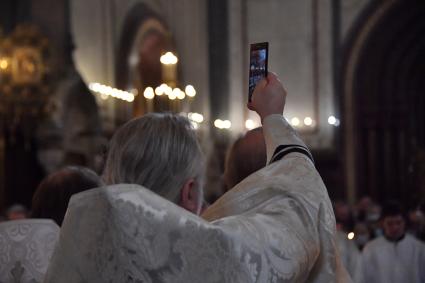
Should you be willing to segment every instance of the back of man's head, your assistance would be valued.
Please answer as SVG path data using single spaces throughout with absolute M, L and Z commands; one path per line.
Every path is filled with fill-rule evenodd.
M 251 174 L 265 166 L 267 161 L 266 147 L 264 138 L 262 128 L 257 128 L 247 132 L 245 135 L 237 139 L 230 149 L 227 157 L 225 166 L 224 179 L 227 189 L 227 191 Z
M 47 218 L 52 219 L 60 226 L 61 226 L 69 201 L 72 195 L 89 189 L 95 188 L 101 185 L 100 177 L 93 171 L 84 167 L 74 166 L 70 166 L 64 168 L 49 175 L 40 183 L 32 199 L 32 211 L 31 216 L 34 218 Z
M 181 204 L 181 189 L 188 181 L 193 179 L 200 198 L 202 197 L 202 182 L 204 171 L 204 162 L 202 152 L 194 131 L 190 123 L 186 118 L 179 115 L 167 113 L 151 113 L 129 121 L 117 130 L 111 141 L 103 175 L 104 181 L 108 184 L 130 183 L 142 185 L 174 203 Z
M 25 219 L 28 215 L 28 211 L 26 207 L 20 204 L 15 204 L 11 206 L 6 210 L 6 218 L 9 220 Z

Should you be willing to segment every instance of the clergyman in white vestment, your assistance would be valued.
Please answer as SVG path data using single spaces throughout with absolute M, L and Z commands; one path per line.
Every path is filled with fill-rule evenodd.
M 337 244 L 342 262 L 343 262 L 344 266 L 354 282 L 358 282 L 362 274 L 361 265 L 361 256 L 360 252 L 353 239 L 349 240 L 346 232 L 339 230 L 337 232 Z
M 333 210 L 324 185 L 314 166 L 310 152 L 282 116 L 285 94 L 282 86 L 274 75 L 269 74 L 268 79 L 261 82 L 254 93 L 252 106 L 262 118 L 267 150 L 269 165 L 245 179 L 216 202 L 203 215 L 204 220 L 138 185 L 115 185 L 89 191 L 76 195 L 71 199 L 62 228 L 59 242 L 52 259 L 45 282 L 352 282 L 342 265 L 335 242 L 336 231 Z M 266 104 L 261 106 L 261 99 L 256 96 L 262 96 Z
M 384 235 L 377 238 L 367 244 L 364 249 L 362 255 L 362 263 L 363 275 L 362 282 L 366 283 L 370 282 L 379 283 L 421 283 L 425 282 L 425 244 L 408 234 L 406 234 L 404 214 L 399 203 L 391 202 L 384 205 L 382 215 L 382 223 Z

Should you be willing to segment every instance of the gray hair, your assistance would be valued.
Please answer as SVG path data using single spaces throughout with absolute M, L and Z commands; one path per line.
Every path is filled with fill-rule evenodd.
M 202 186 L 204 171 L 204 158 L 194 130 L 188 119 L 180 115 L 168 113 L 151 113 L 131 120 L 119 128 L 112 138 L 103 174 L 103 178 L 106 184 L 131 183 L 141 185 L 177 204 L 180 200 L 180 189 L 189 178 L 194 178 L 201 199 L 202 197 Z

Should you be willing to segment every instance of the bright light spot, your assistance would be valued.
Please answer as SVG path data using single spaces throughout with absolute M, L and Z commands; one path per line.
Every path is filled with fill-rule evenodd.
M 199 128 L 199 124 L 197 122 L 193 121 L 191 121 L 191 123 L 194 129 L 197 130 Z
M 219 119 L 217 119 L 214 121 L 214 125 L 216 128 L 223 129 L 223 121 Z
M 291 119 L 291 124 L 296 127 L 297 126 L 301 125 L 300 124 L 300 120 L 296 117 L 295 117 Z
M 158 87 L 156 87 L 155 90 L 155 94 L 158 96 L 160 96 L 164 94 L 164 89 L 160 86 Z
M 177 92 L 175 92 L 174 90 L 170 92 L 168 96 L 170 100 L 175 100 L 177 97 Z
M 313 123 L 313 121 L 311 117 L 306 117 L 304 120 L 304 124 L 307 126 L 311 126 Z
M 229 120 L 226 120 L 222 121 L 223 123 L 222 122 L 223 128 L 228 129 L 231 127 L 231 122 Z
M 340 123 L 339 119 L 336 119 L 336 121 L 334 125 L 334 126 L 338 127 L 340 124 Z
M 331 115 L 330 117 L 329 115 L 328 122 L 329 124 L 337 127 L 338 125 L 339 127 L 340 123 L 339 118 L 338 120 L 335 116 Z
M 172 95 L 172 91 L 174 90 L 170 87 L 171 86 L 165 85 L 164 90 L 165 95 L 169 96 Z
M 178 95 L 177 93 L 177 98 L 181 100 L 185 98 L 186 95 L 184 91 L 179 91 Z
M 130 56 L 128 62 L 129 66 L 133 67 L 137 65 L 139 62 L 139 56 L 137 54 L 133 54 L 131 55 Z
M 147 87 L 144 91 L 144 97 L 147 99 L 153 99 L 155 95 L 154 92 L 153 88 L 151 87 Z
M 181 93 L 180 95 L 181 90 L 179 88 L 175 88 L 171 91 L 173 92 L 169 95 L 169 98 L 173 100 L 177 98 L 181 97 Z M 172 97 L 174 98 L 171 98 Z
M 198 113 L 188 113 L 188 115 L 187 115 L 189 119 L 189 120 L 193 121 L 197 123 L 202 123 L 204 119 L 203 115 Z
M 223 120 L 217 119 L 214 121 L 214 125 L 216 128 L 223 129 L 229 129 L 231 126 L 231 122 L 228 120 Z
M 91 83 L 90 82 L 89 87 L 90 90 L 99 94 L 101 99 L 106 100 L 109 96 L 130 102 L 134 101 L 134 94 L 126 91 L 121 90 L 97 83 Z
M 173 65 L 177 63 L 178 62 L 178 58 L 171 52 L 166 52 L 165 54 L 160 57 L 160 61 L 162 64 L 169 65 Z
M 355 232 L 350 232 L 349 234 L 348 232 L 347 238 L 350 240 L 354 239 L 355 234 L 353 233 Z
M 191 85 L 187 85 L 185 89 L 185 91 L 187 95 L 187 96 L 192 97 L 194 97 L 196 95 L 196 91 L 194 87 Z
M 9 65 L 7 59 L 1 59 L 0 62 L 0 68 L 4 70 L 7 69 L 8 65 Z
M 255 122 L 253 120 L 249 119 L 245 121 L 245 125 L 246 129 L 250 130 L 255 128 L 257 126 Z
M 98 86 L 98 83 L 90 83 L 88 87 L 89 87 L 89 89 L 95 92 L 99 91 L 97 90 Z

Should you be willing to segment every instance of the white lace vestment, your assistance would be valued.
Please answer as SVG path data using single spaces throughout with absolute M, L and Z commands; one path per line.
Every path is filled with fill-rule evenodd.
M 425 244 L 419 240 L 408 234 L 406 234 L 403 239 L 397 242 L 388 241 L 383 235 L 367 243 L 362 254 L 362 278 L 358 282 L 366 283 L 370 282 L 379 283 L 421 283 L 425 282 Z
M 0 283 L 33 283 L 42 282 L 44 276 L 48 266 L 50 258 L 53 252 L 54 248 L 59 236 L 59 226 L 51 220 L 45 219 L 26 219 L 22 220 L 8 221 L 0 223 Z
M 146 189 L 136 185 L 115 185 L 83 192 L 72 197 L 62 228 L 58 247 L 55 251 L 46 277 L 45 282 L 238 282 L 346 282 L 350 280 L 341 264 L 335 242 L 335 224 L 333 212 L 326 190 L 312 162 L 306 155 L 291 150 L 295 148 L 309 152 L 282 116 L 272 115 L 264 120 L 264 129 L 269 159 L 276 161 L 248 177 L 221 198 L 205 212 L 202 219 L 167 201 Z M 290 145 L 274 153 L 278 145 Z

